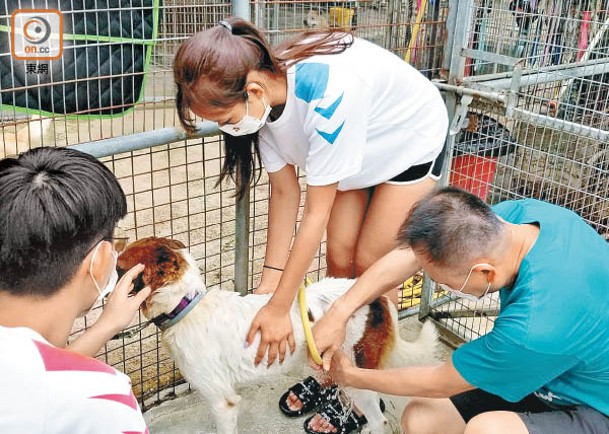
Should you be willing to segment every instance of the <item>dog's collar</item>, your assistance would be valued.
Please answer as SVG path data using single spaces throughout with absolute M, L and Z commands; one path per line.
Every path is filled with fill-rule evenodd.
M 176 324 L 182 319 L 195 307 L 205 294 L 198 291 L 195 291 L 188 294 L 182 298 L 177 306 L 169 313 L 163 313 L 159 315 L 151 320 L 160 330 L 164 331 Z

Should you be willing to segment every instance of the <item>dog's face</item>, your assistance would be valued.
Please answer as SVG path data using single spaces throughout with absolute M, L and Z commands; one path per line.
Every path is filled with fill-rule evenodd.
M 328 24 L 327 20 L 319 11 L 315 10 L 309 10 L 303 21 L 304 26 L 311 29 L 319 29 L 328 28 Z
M 152 291 L 147 301 L 149 300 L 159 288 L 175 283 L 181 280 L 188 267 L 187 262 L 179 250 L 185 249 L 185 245 L 179 241 L 165 238 L 149 237 L 134 242 L 128 245 L 126 249 L 120 256 L 117 263 L 117 270 L 120 277 L 127 271 L 140 263 L 144 265 L 145 269 L 134 281 L 134 285 L 133 292 L 138 292 L 146 286 L 150 287 Z M 145 304 L 143 309 L 146 310 Z

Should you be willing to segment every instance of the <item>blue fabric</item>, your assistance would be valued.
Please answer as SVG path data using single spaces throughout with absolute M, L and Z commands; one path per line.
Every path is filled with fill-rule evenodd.
M 609 416 L 609 244 L 577 215 L 569 210 L 543 202 L 529 199 L 517 201 L 507 201 L 493 207 L 494 212 L 510 223 L 537 223 L 540 228 L 538 239 L 523 260 L 516 280 L 512 288 L 503 288 L 500 293 L 501 309 L 492 331 L 486 335 L 465 344 L 454 352 L 452 358 L 455 368 L 470 384 L 514 403 L 532 392 L 553 405 L 584 404 Z
M 330 71 L 330 66 L 324 63 L 306 62 L 296 64 L 295 81 L 295 96 L 300 99 L 308 103 L 318 100 L 315 104 L 321 104 L 327 90 Z M 330 102 L 327 107 L 315 106 L 314 111 L 326 119 L 331 119 L 343 100 L 344 92 L 339 96 Z M 344 121 L 332 131 L 323 131 L 316 128 L 316 132 L 330 145 L 334 144 L 341 132 L 345 122 Z
M 326 108 L 316 107 L 314 110 L 322 116 L 327 119 L 330 119 L 334 114 L 336 110 L 342 101 L 344 95 L 344 91 L 331 105 Z
M 295 84 L 295 93 L 296 97 L 306 102 L 310 102 L 314 100 L 323 98 L 328 85 L 329 73 L 329 65 L 327 64 L 303 62 L 296 65 Z
M 317 133 L 323 137 L 329 144 L 333 144 L 338 137 L 345 123 L 345 121 L 343 121 L 337 128 L 337 129 L 332 132 L 324 132 L 318 129 L 316 129 Z

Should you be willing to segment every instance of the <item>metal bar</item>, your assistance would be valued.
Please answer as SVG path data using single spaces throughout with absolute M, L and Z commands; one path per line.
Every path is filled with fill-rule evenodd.
M 530 111 L 518 108 L 514 108 L 513 113 L 514 119 L 524 121 L 530 124 L 534 124 L 542 127 L 546 127 L 562 131 L 568 133 L 576 135 L 579 137 L 585 137 L 604 142 L 609 142 L 609 131 L 604 130 L 583 125 L 577 123 L 551 117 Z
M 111 138 L 69 146 L 69 148 L 79 150 L 87 153 L 99 158 L 159 146 L 187 139 L 193 139 L 211 136 L 218 135 L 219 131 L 216 123 L 206 121 L 199 124 L 196 133 L 190 135 L 181 129 L 177 128 L 165 128 L 152 131 Z
M 250 190 L 248 189 L 242 199 L 236 201 L 235 210 L 236 214 L 235 219 L 235 271 L 234 280 L 235 290 L 244 295 L 248 294 L 249 284 L 248 286 L 249 246 L 250 222 Z
M 582 62 L 542 68 L 532 71 L 522 72 L 521 87 L 544 83 L 552 82 L 598 74 L 609 72 L 609 60 L 605 58 Z M 511 87 L 513 72 L 497 74 L 468 78 L 463 79 L 465 83 L 475 82 L 481 85 L 487 86 L 499 89 L 507 89 Z
M 460 55 L 460 48 L 468 46 L 468 33 L 471 23 L 471 19 L 473 0 L 458 1 L 458 9 L 455 24 L 450 66 L 451 75 L 449 78 L 449 83 L 454 84 L 460 83 L 464 76 L 465 62 L 465 58 Z
M 459 49 L 467 44 L 467 31 L 473 0 L 449 2 L 449 17 L 447 23 L 447 29 L 450 55 L 445 55 L 443 68 L 448 68 L 449 74 L 448 79 L 449 83 L 459 83 L 463 76 L 465 61 L 459 54 Z M 423 320 L 430 315 L 434 292 L 434 283 L 425 272 L 422 288 L 419 315 L 419 320 Z M 457 100 L 456 95 L 464 88 L 453 85 L 434 81 L 433 83 L 441 90 L 447 91 L 446 102 L 450 125 L 452 123 L 457 111 Z M 441 183 L 444 186 L 448 185 L 448 176 L 451 164 L 452 148 L 454 141 L 454 135 L 447 134 L 444 153 L 446 157 L 443 164 Z
M 521 61 L 521 59 L 503 55 L 487 52 L 465 48 L 461 48 L 461 56 L 481 60 L 488 62 L 493 63 L 510 66 L 514 66 Z
M 514 73 L 512 77 L 511 82 L 510 90 L 506 105 L 506 116 L 511 117 L 514 109 L 518 103 L 518 93 L 522 85 L 522 68 L 521 64 L 514 65 Z
M 453 318 L 468 318 L 491 317 L 497 317 L 499 314 L 499 309 L 495 308 L 479 309 L 462 309 L 447 311 L 440 311 L 435 313 L 434 316 L 436 319 Z
M 430 314 L 431 308 L 431 304 L 433 300 L 434 290 L 434 285 L 428 275 L 425 272 L 424 276 L 421 294 L 419 314 L 419 320 L 424 320 Z
M 233 16 L 245 19 L 250 21 L 250 11 L 249 2 L 244 0 L 232 0 L 231 4 L 232 8 L 232 12 Z
M 248 283 L 249 249 L 250 219 L 250 195 L 249 188 L 243 198 L 236 200 L 235 207 L 236 230 L 235 235 L 235 260 L 234 283 L 235 291 L 245 295 L 248 291 L 249 287 Z M 248 0 L 232 0 L 232 11 L 234 16 L 250 20 L 250 8 Z
M 439 335 L 440 340 L 449 346 L 455 349 L 462 345 L 465 341 L 463 338 L 448 328 L 441 322 L 435 318 L 435 312 L 428 317 L 427 321 L 432 321 L 435 325 Z
M 504 92 L 496 91 L 489 91 L 469 88 L 448 84 L 442 82 L 434 81 L 434 85 L 440 89 L 444 91 L 453 92 L 458 95 L 470 95 L 476 98 L 483 98 L 488 100 L 505 104 L 507 101 L 508 96 Z
M 444 55 L 443 59 L 442 68 L 444 71 L 448 71 L 450 68 L 452 52 L 454 41 L 454 32 L 456 23 L 456 19 L 458 10 L 458 1 L 448 1 L 448 14 L 446 22 L 446 29 L 447 39 L 446 39 Z
M 420 305 L 415 305 L 417 306 L 412 306 L 398 311 L 398 321 L 401 321 L 409 317 L 419 314 L 420 310 Z

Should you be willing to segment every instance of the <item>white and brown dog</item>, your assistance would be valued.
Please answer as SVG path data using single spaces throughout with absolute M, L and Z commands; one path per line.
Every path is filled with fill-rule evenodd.
M 147 238 L 131 243 L 118 260 L 119 274 L 141 262 L 146 267 L 135 283 L 136 291 L 147 285 L 153 290 L 142 309 L 145 316 L 153 321 L 162 330 L 162 339 L 183 375 L 208 401 L 216 417 L 217 431 L 222 434 L 237 433 L 238 404 L 241 399 L 236 389 L 240 385 L 256 383 L 287 371 L 302 371 L 307 362 L 306 345 L 297 305 L 293 306 L 291 313 L 297 352 L 285 358 L 284 364 L 275 363 L 268 368 L 262 364 L 257 367 L 253 364 L 258 342 L 244 348 L 245 337 L 257 312 L 269 299 L 270 295 L 255 295 L 241 296 L 237 293 L 218 289 L 206 290 L 195 261 L 181 242 L 164 238 Z M 399 339 L 396 310 L 384 296 L 359 309 L 349 320 L 344 350 L 354 355 L 356 364 L 370 369 L 428 363 L 433 361 L 437 340 L 435 329 L 430 323 L 426 324 L 416 342 L 406 342 Z M 325 279 L 308 287 L 307 294 L 309 316 L 312 321 L 321 317 L 331 304 L 351 287 L 354 281 L 346 279 Z M 349 389 L 347 392 L 368 420 L 368 431 L 382 434 L 386 420 L 379 408 L 379 397 L 372 391 Z

